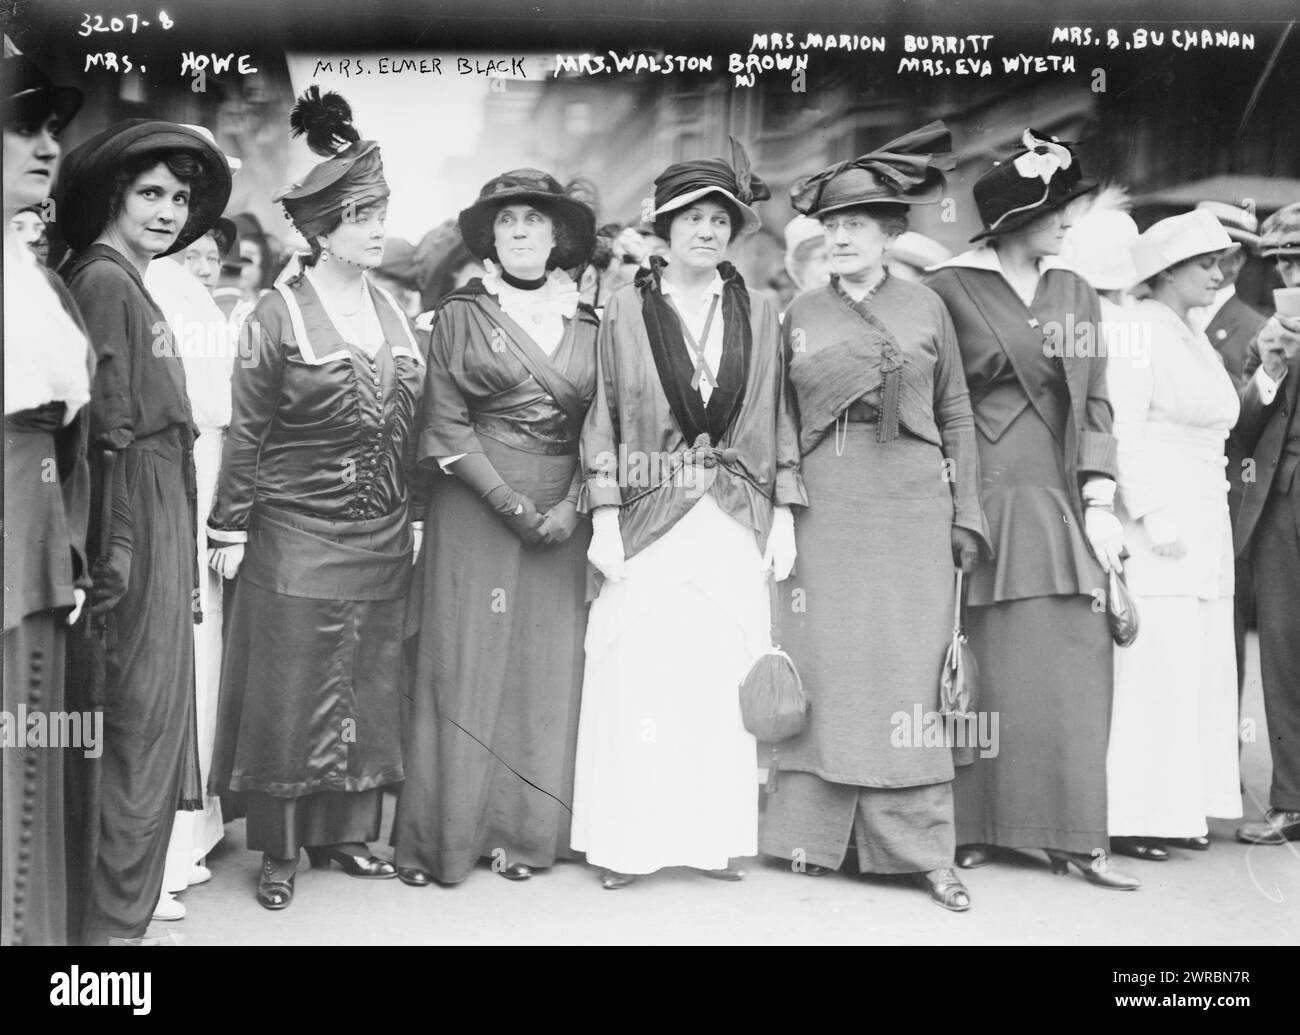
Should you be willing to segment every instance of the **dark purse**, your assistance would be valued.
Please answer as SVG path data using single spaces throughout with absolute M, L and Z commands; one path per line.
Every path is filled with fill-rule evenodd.
M 1139 629 L 1139 616 L 1134 602 L 1122 574 L 1113 570 L 1108 573 L 1107 617 L 1112 637 L 1116 645 L 1123 647 L 1129 646 L 1136 640 Z
M 775 581 L 769 577 L 772 621 L 771 645 L 758 658 L 740 684 L 739 695 L 742 718 L 746 729 L 760 741 L 773 745 L 769 767 L 767 788 L 770 794 L 776 790 L 778 758 L 775 744 L 798 734 L 806 728 L 810 706 L 804 691 L 802 681 L 789 655 L 779 647 L 779 600 Z
M 978 667 L 965 630 L 963 571 L 957 568 L 955 579 L 955 598 L 952 637 L 945 654 L 940 679 L 940 714 L 965 718 L 970 716 L 978 685 Z

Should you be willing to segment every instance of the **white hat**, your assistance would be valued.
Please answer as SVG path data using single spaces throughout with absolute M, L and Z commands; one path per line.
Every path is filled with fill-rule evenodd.
M 952 257 L 952 253 L 940 243 L 922 234 L 909 230 L 896 237 L 889 249 L 889 257 L 924 270 L 946 261 Z
M 733 192 L 722 187 L 710 185 L 691 190 L 668 200 L 654 209 L 653 216 L 657 216 L 683 209 L 712 194 L 717 194 L 724 197 L 739 210 L 742 218 L 741 227 L 732 236 L 747 236 L 757 231 L 761 226 L 761 221 L 756 211 L 750 206 L 739 200 Z
M 1147 229 L 1130 248 L 1138 283 L 1145 281 L 1161 271 L 1190 258 L 1210 253 L 1227 251 L 1238 248 L 1215 216 L 1205 209 L 1197 209 L 1190 212 L 1160 220 Z
M 795 255 L 799 247 L 806 242 L 815 240 L 824 241 L 825 232 L 819 220 L 802 215 L 797 215 L 785 226 L 784 235 L 786 246 L 784 261 L 784 268 L 792 280 L 798 283 L 799 279 L 796 275 Z
M 1077 220 L 1066 233 L 1065 244 L 1060 260 L 1061 264 L 1077 273 L 1097 291 L 1127 290 L 1139 281 L 1130 249 L 1140 236 L 1137 224 L 1127 212 L 1108 208 L 1091 210 Z
M 1196 209 L 1208 211 L 1215 216 L 1233 240 L 1247 245 L 1253 248 L 1258 247 L 1260 240 L 1258 233 L 1259 225 L 1257 217 L 1242 207 L 1222 202 L 1209 200 L 1198 202 Z
M 214 136 L 212 132 L 204 126 L 188 124 L 181 124 L 188 128 L 198 133 L 208 140 L 214 148 L 220 149 L 217 144 Z M 226 159 L 228 165 L 232 174 L 239 171 L 242 167 L 242 162 L 240 159 L 222 152 Z

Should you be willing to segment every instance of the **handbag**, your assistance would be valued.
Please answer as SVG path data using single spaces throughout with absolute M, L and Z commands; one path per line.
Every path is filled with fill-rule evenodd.
M 810 707 L 798 672 L 790 656 L 779 647 L 779 601 L 775 581 L 769 576 L 772 623 L 770 645 L 753 664 L 739 686 L 739 698 L 744 727 L 759 741 L 772 744 L 767 789 L 770 794 L 776 791 L 778 767 L 776 743 L 797 735 L 806 728 Z
M 972 707 L 977 693 L 978 683 L 978 665 L 969 644 L 965 626 L 964 572 L 958 567 L 955 577 L 955 597 L 952 636 L 944 656 L 940 679 L 940 714 L 964 719 L 973 715 Z
M 1107 617 L 1112 637 L 1116 645 L 1123 647 L 1129 646 L 1136 640 L 1139 629 L 1139 616 L 1134 602 L 1122 574 L 1112 569 L 1108 574 Z

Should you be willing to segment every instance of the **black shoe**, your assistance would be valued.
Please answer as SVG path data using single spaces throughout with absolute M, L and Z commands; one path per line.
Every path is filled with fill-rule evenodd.
M 1094 856 L 1045 848 L 1053 873 L 1060 875 L 1067 874 L 1071 865 L 1075 866 L 1087 881 L 1097 886 L 1115 890 L 1135 890 L 1141 887 L 1140 881 L 1110 868 L 1107 854 L 1099 849 Z
M 306 851 L 313 868 L 327 868 L 330 862 L 337 862 L 349 875 L 364 879 L 390 879 L 397 876 L 397 871 L 393 864 L 372 855 L 361 856 L 344 851 L 338 845 L 308 847 Z
M 293 900 L 297 860 L 277 860 L 263 853 L 263 859 L 256 892 L 257 901 L 268 910 L 280 910 L 288 907 Z
M 1200 836 L 1185 838 L 1164 838 L 1164 843 L 1173 847 L 1196 851 L 1208 851 L 1212 845 L 1208 836 Z
M 428 886 L 434 882 L 433 876 L 427 871 L 417 868 L 398 868 L 397 873 L 398 880 L 409 886 L 416 887 Z
M 733 866 L 729 866 L 725 868 L 709 870 L 699 870 L 702 874 L 713 879 L 727 881 L 738 881 L 743 880 L 746 874 L 744 870 Z
M 832 872 L 832 868 L 815 864 L 806 864 L 800 872 L 806 875 L 816 877 L 824 876 Z
M 1287 811 L 1269 808 L 1263 820 L 1243 824 L 1236 832 L 1237 839 L 1246 843 L 1280 845 L 1290 841 L 1300 841 L 1300 811 Z
M 1134 837 L 1110 837 L 1110 843 L 1111 851 L 1115 854 L 1150 861 L 1166 861 L 1169 857 L 1169 852 L 1159 841 Z
M 533 871 L 531 867 L 521 863 L 513 863 L 499 871 L 501 876 L 509 880 L 516 881 L 521 881 L 529 879 L 533 876 Z
M 961 868 L 978 868 L 989 864 L 992 860 L 992 854 L 990 846 L 982 844 L 970 844 L 957 847 L 955 858 L 956 865 Z

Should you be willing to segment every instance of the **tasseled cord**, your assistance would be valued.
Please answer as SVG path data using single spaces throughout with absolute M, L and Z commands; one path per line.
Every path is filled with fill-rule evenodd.
M 898 351 L 892 344 L 887 343 L 882 347 L 881 366 L 883 379 L 881 405 L 878 419 L 876 439 L 879 443 L 891 442 L 897 439 L 899 430 L 899 417 L 901 386 L 903 363 Z

